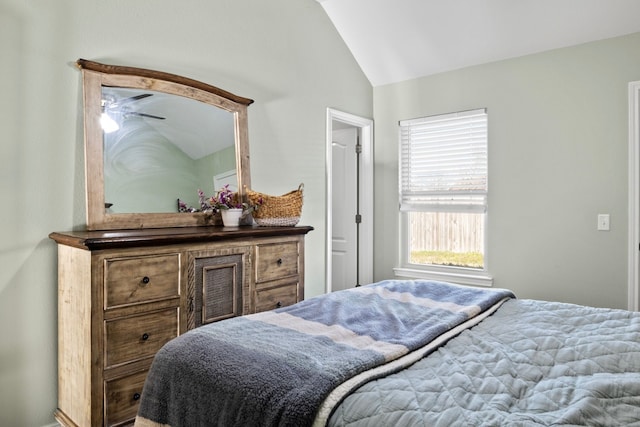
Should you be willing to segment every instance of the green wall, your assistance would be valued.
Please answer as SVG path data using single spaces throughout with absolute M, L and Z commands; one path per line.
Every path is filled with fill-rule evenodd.
M 316 0 L 87 0 L 0 0 L 0 115 L 3 129 L 0 147 L 0 198 L 4 203 L 0 224 L 0 426 L 41 426 L 53 423 L 57 387 L 56 276 L 56 246 L 48 237 L 49 232 L 83 228 L 85 222 L 84 163 L 80 73 L 73 64 L 79 58 L 160 70 L 190 77 L 255 100 L 248 110 L 253 185 L 256 190 L 279 195 L 305 184 L 305 202 L 301 223 L 315 227 L 306 240 L 306 296 L 313 296 L 324 291 L 325 133 L 326 107 L 330 107 L 371 118 L 374 91 Z
M 398 259 L 397 244 L 398 217 L 397 198 L 398 120 L 487 106 L 489 117 L 489 177 L 488 268 L 494 279 L 494 286 L 512 288 L 520 298 L 534 298 L 620 308 L 627 308 L 628 82 L 640 80 L 640 33 L 631 35 L 468 68 L 374 88 L 374 118 L 376 125 L 375 174 L 375 275 L 377 279 L 390 277 Z M 610 213 L 612 230 L 606 232 L 596 230 L 597 213 Z

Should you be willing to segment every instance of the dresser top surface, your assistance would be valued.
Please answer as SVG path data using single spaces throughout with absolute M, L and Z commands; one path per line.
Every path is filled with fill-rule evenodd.
M 296 235 L 303 235 L 313 230 L 312 226 L 278 227 L 246 226 L 233 227 L 212 226 L 208 227 L 186 227 L 150 229 L 92 231 L 79 231 L 57 232 L 50 233 L 49 237 L 59 244 L 90 250 L 146 246 L 166 245 L 184 243 L 209 242 L 248 238 Z

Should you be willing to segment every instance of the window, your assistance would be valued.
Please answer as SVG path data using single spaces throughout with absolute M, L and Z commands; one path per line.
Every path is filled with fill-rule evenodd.
M 402 218 L 401 249 L 401 268 L 396 269 L 396 274 L 454 281 L 461 283 L 490 285 L 491 281 L 486 272 L 485 249 L 488 181 L 487 140 L 487 114 L 485 109 L 481 109 L 400 121 L 400 209 Z

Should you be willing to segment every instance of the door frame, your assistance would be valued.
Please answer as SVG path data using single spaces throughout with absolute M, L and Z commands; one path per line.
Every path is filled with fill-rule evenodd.
M 330 108 L 327 108 L 326 115 L 326 232 L 325 240 L 326 250 L 325 292 L 329 293 L 332 289 L 332 226 L 333 222 L 332 213 L 332 190 L 333 168 L 332 162 L 333 122 L 339 122 L 359 129 L 360 141 L 362 149 L 360 156 L 360 211 L 362 215 L 359 231 L 359 276 L 362 284 L 367 284 L 373 282 L 373 153 L 373 120 L 365 118 Z
M 640 81 L 629 82 L 629 175 L 628 240 L 628 309 L 634 311 L 640 311 L 640 285 L 639 281 L 640 261 Z

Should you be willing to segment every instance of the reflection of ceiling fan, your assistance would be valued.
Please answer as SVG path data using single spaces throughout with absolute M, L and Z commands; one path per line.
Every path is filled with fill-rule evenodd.
M 104 131 L 107 133 L 113 132 L 119 129 L 119 125 L 112 115 L 120 116 L 126 118 L 129 116 L 137 116 L 161 120 L 165 120 L 165 117 L 134 111 L 127 105 L 129 104 L 154 95 L 147 93 L 117 100 L 114 95 L 108 94 L 104 96 L 101 102 L 102 108 L 102 114 L 100 120 L 101 125 Z

